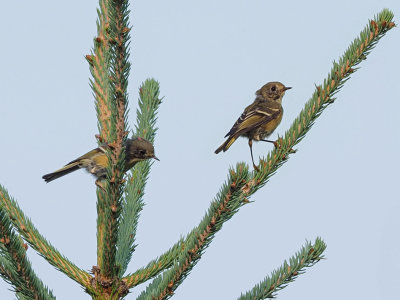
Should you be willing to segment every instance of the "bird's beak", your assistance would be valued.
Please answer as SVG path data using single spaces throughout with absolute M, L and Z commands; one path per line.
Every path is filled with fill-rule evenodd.
M 158 161 L 160 161 L 159 158 L 158 158 L 154 155 L 152 158 Z
M 291 89 L 293 87 L 286 87 L 285 86 L 284 91 Z

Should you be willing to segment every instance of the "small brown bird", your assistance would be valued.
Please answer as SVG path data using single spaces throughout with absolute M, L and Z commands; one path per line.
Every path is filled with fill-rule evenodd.
M 96 185 L 100 186 L 98 182 L 106 178 L 106 170 L 108 163 L 106 152 L 106 148 L 110 147 L 107 143 L 97 148 L 70 162 L 62 168 L 52 173 L 47 174 L 42 177 L 47 183 L 81 168 L 86 168 L 87 171 L 97 177 Z M 125 172 L 132 168 L 136 163 L 151 158 L 159 160 L 154 153 L 154 147 L 150 142 L 142 138 L 139 137 L 126 140 L 125 157 L 125 167 L 123 172 Z
M 252 140 L 269 142 L 274 143 L 276 142 L 264 139 L 270 136 L 280 123 L 283 115 L 283 109 L 281 102 L 286 90 L 291 89 L 291 87 L 285 87 L 281 82 L 269 82 L 256 92 L 256 98 L 252 104 L 246 107 L 243 113 L 226 135 L 229 138 L 214 152 L 217 154 L 222 151 L 226 152 L 239 136 L 246 137 L 249 139 L 249 144 L 253 165 L 256 170 L 258 169 L 254 162 L 252 150 Z

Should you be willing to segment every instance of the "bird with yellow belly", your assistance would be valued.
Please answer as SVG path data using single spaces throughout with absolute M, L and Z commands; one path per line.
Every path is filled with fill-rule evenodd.
M 240 118 L 235 123 L 231 129 L 226 135 L 229 138 L 214 152 L 217 154 L 222 151 L 226 152 L 239 136 L 248 137 L 252 161 L 255 169 L 259 168 L 255 165 L 252 150 L 252 146 L 253 140 L 269 142 L 275 145 L 275 141 L 266 140 L 280 124 L 283 114 L 282 99 L 286 90 L 291 89 L 291 87 L 285 87 L 281 82 L 269 82 L 256 92 L 256 98 L 252 104 L 246 107 Z
M 45 175 L 42 177 L 47 183 L 82 168 L 86 169 L 86 170 L 97 178 L 96 183 L 99 187 L 103 187 L 100 182 L 106 178 L 106 171 L 108 164 L 108 159 L 106 154 L 107 150 L 110 146 L 109 144 L 103 144 L 103 145 L 91 151 L 72 161 L 60 169 Z M 125 145 L 125 162 L 123 172 L 125 172 L 132 168 L 135 164 L 141 161 L 153 158 L 153 159 L 160 160 L 155 156 L 153 145 L 148 141 L 140 137 L 136 137 L 131 139 L 127 139 Z

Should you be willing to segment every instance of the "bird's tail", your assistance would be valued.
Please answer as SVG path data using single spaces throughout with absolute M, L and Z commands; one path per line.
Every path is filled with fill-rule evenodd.
M 68 164 L 62 168 L 52 173 L 47 174 L 41 177 L 48 183 L 58 178 L 77 170 L 80 168 L 79 164 L 80 163 L 75 161 L 69 164 Z
M 228 150 L 230 146 L 234 143 L 237 138 L 238 137 L 232 136 L 228 138 L 220 147 L 215 150 L 215 154 L 217 154 L 222 151 L 224 152 Z

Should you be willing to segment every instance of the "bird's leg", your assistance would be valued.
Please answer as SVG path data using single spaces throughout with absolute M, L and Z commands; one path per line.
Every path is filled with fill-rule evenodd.
M 269 142 L 274 144 L 275 148 L 280 148 L 281 146 L 279 142 L 282 140 L 278 135 L 278 140 L 274 141 L 260 139 L 260 141 Z M 290 148 L 288 152 L 291 153 L 296 153 L 297 150 L 295 150 L 292 148 Z
M 279 146 L 277 141 L 274 141 L 261 139 L 259 140 L 262 141 L 272 143 L 274 144 L 275 148 L 278 148 Z
M 253 166 L 256 171 L 259 171 L 259 168 L 255 165 L 252 151 L 252 138 L 251 140 L 250 138 L 248 143 L 250 148 L 251 155 Z

